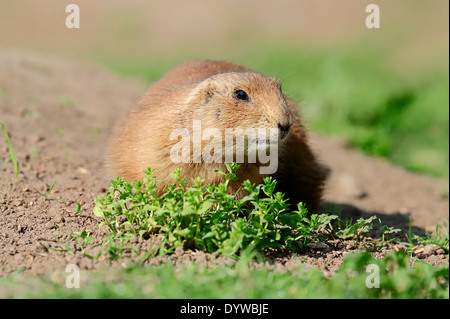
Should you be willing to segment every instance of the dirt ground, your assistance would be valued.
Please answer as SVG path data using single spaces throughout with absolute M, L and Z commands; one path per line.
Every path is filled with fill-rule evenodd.
M 12 148 L 19 161 L 19 175 L 16 183 L 12 162 L 7 162 L 0 170 L 0 277 L 22 270 L 29 274 L 40 274 L 64 271 L 67 263 L 77 263 L 82 269 L 92 269 L 112 264 L 107 258 L 92 260 L 84 257 L 79 250 L 73 254 L 52 249 L 62 248 L 56 237 L 64 243 L 67 238 L 64 232 L 87 230 L 96 236 L 98 225 L 92 212 L 96 196 L 104 193 L 109 186 L 103 171 L 103 154 L 108 135 L 117 119 L 130 108 L 146 89 L 146 85 L 110 74 L 96 66 L 28 52 L 0 49 L 0 122 L 4 124 L 10 136 Z M 411 216 L 414 232 L 420 234 L 434 230 L 436 223 L 449 218 L 448 180 L 418 175 L 393 166 L 381 159 L 369 158 L 352 149 L 343 141 L 332 139 L 311 133 L 312 143 L 322 162 L 329 166 L 331 171 L 325 194 L 325 204 L 336 204 L 345 216 L 366 218 L 374 214 L 382 219 L 383 224 L 406 230 Z M 338 269 L 344 255 L 356 249 L 356 244 L 351 243 L 332 245 L 326 250 L 310 250 L 298 256 L 308 268 L 317 266 L 326 271 Z M 168 261 L 176 263 L 199 259 L 222 260 L 214 255 L 178 251 L 174 256 L 150 259 L 150 264 Z M 448 256 L 435 251 L 418 257 L 434 265 L 449 263 Z M 288 267 L 293 256 L 281 256 L 270 261 L 275 267 Z M 9 153 L 2 132 L 0 140 L 0 166 Z M 389 245 L 380 252 L 381 257 L 386 251 L 402 249 L 401 245 Z M 144 240 L 138 240 L 135 245 L 144 250 L 149 244 Z M 83 203 L 80 213 L 72 217 L 77 207 L 76 202 Z

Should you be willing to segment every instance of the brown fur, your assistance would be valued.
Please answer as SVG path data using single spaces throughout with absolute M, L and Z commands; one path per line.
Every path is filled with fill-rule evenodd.
M 170 139 L 171 130 L 188 128 L 192 138 L 192 120 L 202 120 L 202 129 L 209 127 L 219 128 L 223 135 L 225 128 L 266 128 L 277 127 L 277 122 L 290 127 L 289 135 L 279 142 L 279 158 L 278 171 L 272 176 L 278 180 L 277 190 L 284 192 L 293 203 L 304 202 L 315 212 L 319 208 L 322 192 L 324 176 L 321 166 L 317 164 L 315 157 L 308 146 L 306 134 L 294 104 L 285 98 L 281 91 L 281 84 L 276 80 L 248 70 L 243 67 L 224 62 L 206 60 L 185 63 L 173 69 L 151 86 L 113 135 L 108 152 L 107 163 L 113 176 L 121 176 L 129 181 L 144 178 L 143 171 L 150 166 L 157 180 L 163 180 L 158 189 L 160 193 L 171 181 L 170 176 L 177 167 L 182 167 L 183 176 L 190 180 L 198 176 L 208 183 L 216 183 L 223 182 L 223 177 L 214 170 L 226 171 L 224 163 L 173 163 L 169 156 L 172 148 L 178 141 Z M 264 177 L 259 172 L 259 163 L 242 165 L 238 182 L 230 183 L 228 192 L 232 193 L 236 192 L 241 182 L 247 178 L 254 183 L 261 183 Z M 246 91 L 250 97 L 250 102 L 237 100 L 232 94 L 237 88 Z M 195 156 L 192 146 L 190 156 Z

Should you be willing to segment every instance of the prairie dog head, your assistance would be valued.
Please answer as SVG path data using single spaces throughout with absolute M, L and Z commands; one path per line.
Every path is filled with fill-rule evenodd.
M 293 122 L 293 115 L 289 110 L 281 89 L 281 84 L 275 79 L 251 72 L 231 72 L 214 75 L 199 83 L 190 93 L 185 102 L 185 115 L 189 124 L 201 123 L 202 137 L 204 141 L 211 137 L 210 146 L 216 148 L 220 147 L 224 149 L 225 153 L 244 156 L 249 156 L 250 151 L 267 150 L 272 145 L 280 145 L 286 140 Z M 231 141 L 227 140 L 230 134 L 235 134 Z M 260 161 L 258 154 L 254 154 L 256 158 Z
M 211 76 L 197 85 L 189 95 L 186 102 L 192 113 L 191 120 L 202 120 L 204 125 L 222 129 L 229 128 L 233 129 L 240 128 L 266 129 L 275 128 L 279 129 L 279 137 L 282 141 L 288 134 L 293 121 L 293 117 L 287 106 L 286 102 L 281 90 L 281 84 L 275 79 L 251 72 L 232 72 Z

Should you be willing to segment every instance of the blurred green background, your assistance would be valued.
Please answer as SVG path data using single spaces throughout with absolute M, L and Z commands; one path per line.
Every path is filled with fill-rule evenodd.
M 0 0 L 0 48 L 11 48 L 36 51 L 94 62 L 124 76 L 134 77 L 149 83 L 157 79 L 171 67 L 186 60 L 205 58 L 227 60 L 276 77 L 282 81 L 285 92 L 301 103 L 301 111 L 307 126 L 311 130 L 345 138 L 353 145 L 370 155 L 383 157 L 410 170 L 438 176 L 449 177 L 449 94 L 448 49 L 449 21 L 447 0 L 372 0 L 234 1 L 177 1 L 59 0 L 35 1 L 31 0 Z M 71 3 L 79 4 L 81 12 L 81 29 L 69 29 L 65 28 L 66 6 Z M 368 29 L 365 24 L 366 16 L 365 7 L 374 2 L 380 7 L 380 29 Z

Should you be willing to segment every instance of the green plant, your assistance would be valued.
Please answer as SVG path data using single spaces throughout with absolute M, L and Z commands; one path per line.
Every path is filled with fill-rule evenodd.
M 30 155 L 30 159 L 31 158 L 33 159 L 38 157 L 40 153 L 40 149 L 38 148 L 34 145 L 32 147 L 32 151 Z
M 405 234 L 405 238 L 407 239 L 407 244 L 411 247 L 418 244 L 426 245 L 433 244 L 437 245 L 443 248 L 448 252 L 449 240 L 449 233 L 447 229 L 449 221 L 446 219 L 447 227 L 442 223 L 437 223 L 434 233 L 426 232 L 425 236 L 422 236 L 412 233 L 411 228 L 411 219 L 408 234 Z
M 93 138 L 99 138 L 102 134 L 102 129 L 100 128 L 96 128 L 92 130 L 89 135 Z
M 120 178 L 111 181 L 112 185 L 106 195 L 97 197 L 94 214 L 101 219 L 100 228 L 106 227 L 110 244 L 126 235 L 139 236 L 146 238 L 159 233 L 165 237 L 155 249 L 155 253 L 164 254 L 172 251 L 177 247 L 188 249 L 197 249 L 209 252 L 217 251 L 226 256 L 234 256 L 247 249 L 261 252 L 267 249 L 284 249 L 294 252 L 301 251 L 307 243 L 317 238 L 317 231 L 325 228 L 334 217 L 327 215 L 309 215 L 305 206 L 301 203 L 294 209 L 290 210 L 282 192 L 275 192 L 276 181 L 269 177 L 264 179 L 264 184 L 256 185 L 244 180 L 241 187 L 249 194 L 238 200 L 235 194 L 227 194 L 227 186 L 230 181 L 236 179 L 236 173 L 240 166 L 233 163 L 227 166 L 229 172 L 217 172 L 225 177 L 225 182 L 218 185 L 206 185 L 199 179 L 194 179 L 191 185 L 181 177 L 181 170 L 177 170 L 172 176 L 174 183 L 168 185 L 161 196 L 156 193 L 156 184 L 149 168 L 146 172 L 146 176 L 143 180 L 129 183 Z
M 74 203 L 78 206 L 77 207 L 75 211 L 75 213 L 74 211 L 71 215 L 72 217 L 77 215 L 81 210 L 82 204 L 79 202 Z
M 61 248 L 50 248 L 50 249 L 61 252 L 68 252 L 73 255 L 77 249 L 83 251 L 83 256 L 90 258 L 94 258 L 85 252 L 86 247 L 95 239 L 90 235 L 90 233 L 84 230 L 77 232 L 73 231 L 69 233 L 63 230 L 57 226 L 54 228 L 58 230 L 67 236 L 66 242 L 62 242 L 60 238 L 55 235 L 56 234 L 51 233 L 51 236 L 60 244 Z M 75 243 L 78 245 L 76 247 Z
M 63 106 L 69 108 L 73 108 L 76 103 L 74 99 L 70 97 L 64 95 L 59 97 L 59 103 Z
M 436 225 L 436 227 L 434 233 L 432 233 L 426 232 L 426 234 L 423 238 L 417 235 L 413 236 L 417 241 L 420 244 L 426 245 L 430 244 L 434 244 L 439 246 L 447 250 L 448 253 L 449 241 L 449 231 L 448 233 L 447 229 L 449 226 L 449 221 L 447 220 L 444 222 L 448 225 L 446 226 L 441 222 Z
M 56 183 L 56 181 L 55 181 L 47 192 L 46 194 L 41 193 L 41 192 L 36 189 L 34 190 L 37 192 L 42 196 L 44 197 L 44 201 L 51 200 L 49 199 L 48 198 L 48 197 L 52 191 Z
M 381 232 L 381 236 L 380 241 L 382 243 L 377 249 L 379 250 L 391 242 L 393 242 L 397 240 L 400 236 L 401 229 L 396 229 L 392 227 L 385 225 L 383 225 L 381 219 L 378 219 L 380 227 Z M 391 237 L 393 238 L 388 239 L 389 235 L 394 235 L 392 234 L 396 234 L 398 235 Z
M 71 243 L 73 238 L 73 232 L 72 232 L 69 234 L 66 232 L 62 230 L 57 226 L 54 227 L 58 230 L 59 230 L 66 235 L 67 235 L 67 239 L 65 243 L 62 242 L 60 238 L 55 235 L 56 234 L 51 233 L 51 236 L 60 244 L 61 248 L 56 248 L 50 247 L 50 249 L 61 252 L 68 252 L 73 255 L 75 252 L 75 250 L 71 247 Z
M 10 158 L 11 162 L 12 161 L 14 167 L 15 175 L 15 179 L 17 182 L 18 178 L 19 170 L 19 166 L 17 157 L 13 152 L 9 136 L 3 123 L 1 123 L 1 125 L 6 141 L 8 148 L 9 153 L 9 157 L 6 159 L 2 165 L 2 168 Z
M 412 232 L 412 219 L 410 215 L 409 217 L 409 223 L 408 232 L 409 233 L 405 234 L 406 241 L 407 239 L 407 244 L 410 246 L 414 246 L 414 236 Z
M 339 224 L 337 232 L 337 237 L 344 239 L 356 239 L 359 243 L 373 227 L 372 222 L 378 217 L 374 215 L 367 219 L 359 218 L 354 224 L 351 218 L 349 221 L 338 220 Z M 343 228 L 342 223 L 345 223 Z
M 341 268 L 331 277 L 326 277 L 319 268 L 306 269 L 297 259 L 297 266 L 283 272 L 271 269 L 264 264 L 251 269 L 239 260 L 230 265 L 216 265 L 208 267 L 193 263 L 181 268 L 168 263 L 158 266 L 145 267 L 137 265 L 124 268 L 114 267 L 107 271 L 94 271 L 84 270 L 81 279 L 80 289 L 67 289 L 65 285 L 65 277 L 22 276 L 18 275 L 0 278 L 0 296 L 8 298 L 143 298 L 170 299 L 256 299 L 325 298 L 342 299 L 346 298 L 371 299 L 417 299 L 421 298 L 448 299 L 449 295 L 448 289 L 449 269 L 448 264 L 437 268 L 417 260 L 411 269 L 411 259 L 406 253 L 390 253 L 384 260 L 371 257 L 369 253 L 354 253 L 345 257 Z M 367 288 L 367 265 L 375 266 L 379 271 L 379 287 Z M 178 307 L 173 312 L 173 317 L 180 311 Z M 169 316 L 173 309 L 167 309 Z
M 342 294 L 341 297 L 348 298 L 407 298 L 411 299 L 432 298 L 448 298 L 448 283 L 449 269 L 448 265 L 444 265 L 438 268 L 424 262 L 416 260 L 412 269 L 412 260 L 408 254 L 404 252 L 388 253 L 385 258 L 381 259 L 373 258 L 369 253 L 359 253 L 351 254 L 344 259 L 342 268 L 340 268 L 336 277 L 331 279 L 329 283 L 328 291 Z M 379 278 L 379 287 L 369 288 L 366 286 L 368 275 L 367 268 L 368 264 L 377 267 Z M 338 287 L 345 287 L 343 291 Z
M 7 88 L 3 87 L 2 87 L 0 91 L 2 96 L 5 100 L 8 99 L 9 99 L 10 95 L 10 93 Z

